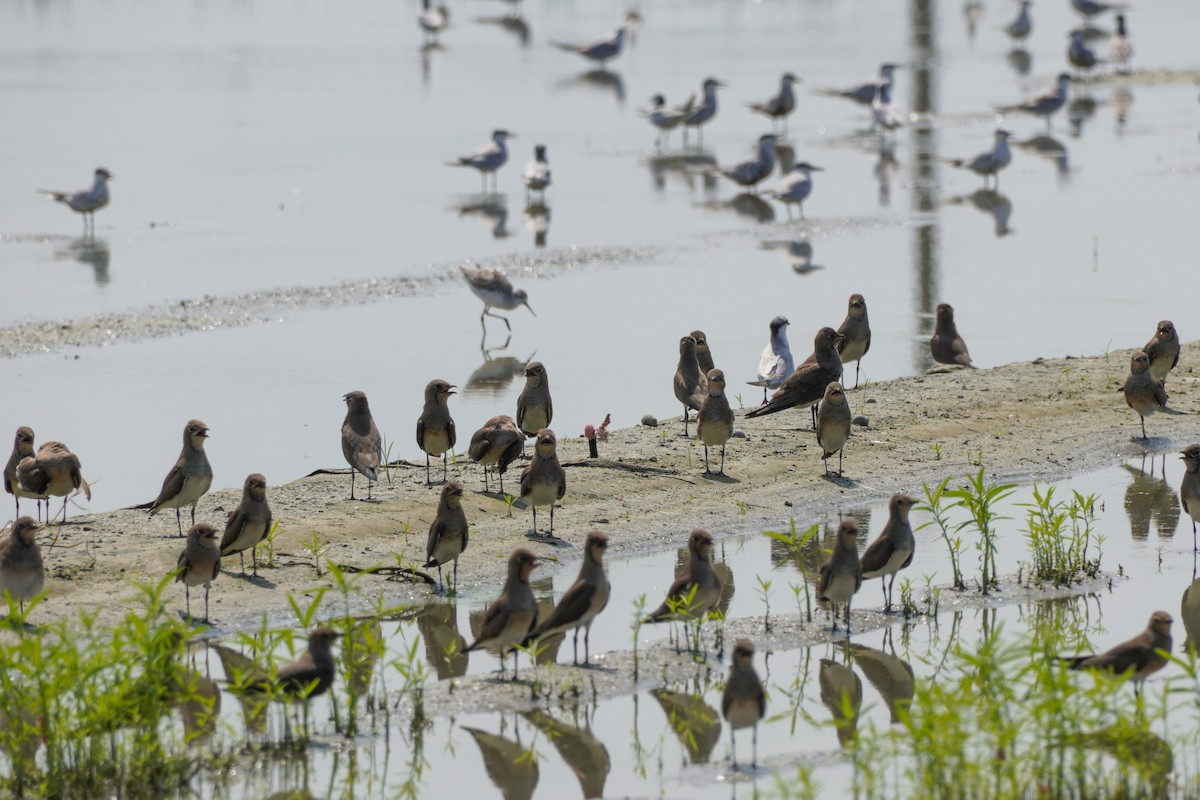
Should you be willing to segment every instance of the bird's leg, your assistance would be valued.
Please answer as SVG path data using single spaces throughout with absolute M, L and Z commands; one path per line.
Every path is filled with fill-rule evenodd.
M 810 408 L 812 419 L 812 430 L 816 431 L 817 419 L 817 407 L 814 403 Z
M 721 464 L 720 469 L 718 474 L 723 476 L 725 474 L 724 471 L 723 466 L 725 454 L 725 446 L 723 443 L 721 451 Z
M 500 493 L 502 497 L 505 495 L 503 484 L 503 472 L 499 470 L 499 466 L 497 466 L 498 473 L 500 485 Z
M 252 547 L 252 561 L 253 573 L 254 577 L 257 577 L 257 544 Z
M 555 505 L 552 501 L 550 511 L 550 525 L 549 534 L 552 538 L 553 535 L 554 523 L 554 509 Z
M 767 394 L 768 390 L 766 386 L 764 386 L 764 392 L 763 405 L 766 405 L 768 401 Z
M 585 666 L 590 664 L 590 625 L 585 628 L 584 636 L 585 650 Z
M 738 770 L 738 766 L 736 756 L 736 734 L 731 724 L 730 730 L 731 740 L 731 765 L 733 770 Z
M 195 524 L 195 513 L 196 503 L 193 503 L 191 507 L 191 525 L 194 526 Z
M 839 458 L 839 468 L 838 473 L 839 477 L 844 477 L 843 460 L 844 451 L 844 447 L 838 450 Z
M 208 623 L 210 618 L 209 613 L 209 594 L 210 588 L 209 584 L 205 584 L 205 611 L 204 622 Z
M 186 613 L 189 620 L 191 619 L 190 608 L 190 589 L 185 582 L 185 603 Z
M 533 523 L 533 534 L 536 536 L 538 532 L 536 520 L 536 505 L 532 505 Z
M 353 467 L 350 472 L 351 478 L 351 492 L 350 499 L 353 500 L 355 499 L 354 490 L 354 472 Z
M 578 665 L 577 655 L 579 632 L 578 626 L 574 631 L 573 646 L 573 665 Z
M 708 454 L 708 446 L 705 442 L 704 446 L 705 462 L 705 474 L 711 474 L 710 472 Z
M 443 453 L 443 483 L 446 483 L 448 479 L 448 451 Z
M 177 519 L 177 524 L 178 536 L 181 537 L 183 536 L 182 532 L 180 511 L 177 505 L 176 507 Z
M 828 462 L 828 458 L 823 458 L 824 471 L 824 475 L 827 476 L 829 475 Z
M 427 482 L 427 486 L 431 486 L 430 467 L 430 460 L 429 455 L 430 454 L 426 453 L 426 464 Z
M 757 770 L 757 723 L 755 723 L 752 728 L 752 762 L 751 766 L 752 770 Z
M 683 412 L 684 432 L 684 437 L 687 438 L 688 436 L 689 409 L 685 403 Z
M 847 598 L 845 613 L 845 623 L 847 635 L 849 637 L 851 633 L 851 600 Z
M 1144 423 L 1144 416 L 1140 416 L 1142 431 L 1142 438 L 1144 441 L 1148 439 L 1145 428 Z
M 860 360 L 855 362 L 856 364 L 856 380 L 854 388 L 857 389 L 859 385 L 859 376 Z
M 241 574 L 243 575 L 245 574 L 244 563 L 244 551 L 239 551 L 239 556 L 241 568 Z
M 367 500 L 369 501 L 372 499 L 372 495 L 373 481 L 368 477 L 368 496 Z

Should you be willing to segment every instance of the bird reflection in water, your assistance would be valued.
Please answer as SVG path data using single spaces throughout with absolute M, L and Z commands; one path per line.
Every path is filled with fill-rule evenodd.
M 690 191 L 696 191 L 698 181 L 704 189 L 710 191 L 717 187 L 717 179 L 711 170 L 717 163 L 715 156 L 711 153 L 700 148 L 689 148 L 677 152 L 652 155 L 645 163 L 650 171 L 655 189 L 661 191 L 665 188 L 668 175 L 673 174 L 679 177 Z
M 1111 103 L 1114 109 L 1117 129 L 1118 133 L 1123 133 L 1128 120 L 1129 112 L 1133 103 L 1133 96 L 1131 91 L 1125 87 L 1119 87 L 1112 92 Z
M 475 217 L 484 221 L 491 230 L 492 236 L 496 239 L 504 239 L 511 235 L 507 228 L 508 212 L 506 204 L 506 196 L 501 194 L 491 194 L 487 195 L 477 195 L 454 207 L 460 217 Z
M 601 68 L 597 68 L 585 71 L 573 77 L 562 80 L 556 85 L 561 88 L 568 88 L 582 86 L 612 93 L 619 104 L 624 104 L 626 97 L 624 82 L 620 73 Z
M 99 286 L 107 286 L 110 281 L 110 269 L 111 253 L 107 241 L 103 239 L 97 239 L 91 236 L 72 239 L 67 247 L 55 253 L 55 257 L 59 259 L 72 259 L 80 263 L 91 267 L 93 271 L 94 283 Z
M 832 716 L 839 743 L 843 748 L 853 746 L 857 739 L 857 726 L 862 703 L 862 683 L 858 676 L 850 666 L 842 664 L 828 658 L 821 658 L 819 670 L 819 681 L 821 700 Z
M 1155 457 L 1151 456 L 1149 474 L 1145 470 L 1145 458 L 1139 467 L 1127 463 L 1122 465 L 1132 477 L 1124 495 L 1124 506 L 1131 528 L 1133 539 L 1147 539 L 1152 523 L 1159 538 L 1172 538 L 1178 526 L 1181 514 L 1178 495 L 1165 477 L 1165 457 L 1162 476 L 1156 476 L 1154 466 Z
M 543 203 L 537 202 L 527 206 L 524 212 L 525 227 L 534 233 L 534 246 L 539 249 L 546 247 L 551 215 L 550 208 Z
M 775 154 L 778 173 L 783 176 L 790 171 L 796 162 L 795 160 L 796 154 L 793 146 L 781 137 L 777 137 L 775 148 Z
M 890 207 L 891 191 L 891 176 L 900 169 L 900 165 L 895 156 L 895 142 L 886 140 L 879 148 L 877 158 L 874 167 L 874 173 L 878 186 L 878 201 L 881 208 Z
M 455 603 L 439 602 L 430 602 L 425 605 L 417 616 L 417 625 L 424 643 L 426 659 L 434 669 L 439 680 L 461 677 L 466 674 L 469 662 L 468 643 L 458 630 L 457 623 L 457 611 Z
M 1082 136 L 1084 124 L 1090 120 L 1095 114 L 1098 104 L 1094 98 L 1089 95 L 1083 95 L 1074 97 L 1068 105 L 1067 111 L 1070 135 L 1075 139 Z
M 807 238 L 787 240 L 767 240 L 760 243 L 760 249 L 779 252 L 791 263 L 793 271 L 800 275 L 805 275 L 824 268 L 813 263 L 813 246 Z
M 611 759 L 607 748 L 594 734 L 585 709 L 583 716 L 583 725 L 578 724 L 579 706 L 574 706 L 573 711 L 574 721 L 559 719 L 542 710 L 534 710 L 521 713 L 525 720 L 543 733 L 578 780 L 584 799 L 604 798 L 604 787 L 611 768 Z
M 537 352 L 527 358 L 521 359 L 510 356 L 493 357 L 492 353 L 501 352 L 507 349 L 511 340 L 511 333 L 502 346 L 485 350 L 486 332 L 480 346 L 485 361 L 470 375 L 462 389 L 462 395 L 495 398 L 504 394 L 517 376 L 524 377 L 525 368 Z
M 510 15 L 495 17 L 479 17 L 474 20 L 478 24 L 498 26 L 507 32 L 515 36 L 522 47 L 528 47 L 531 40 L 531 30 L 525 19 L 517 13 Z
M 915 679 L 913 670 L 909 662 L 897 656 L 893 647 L 889 647 L 890 652 L 855 643 L 849 646 L 855 663 L 872 686 L 884 700 L 890 712 L 890 723 L 897 724 L 900 720 L 900 712 L 910 706 L 915 693 Z
M 1037 135 L 1023 142 L 1017 142 L 1017 146 L 1023 150 L 1055 163 L 1057 174 L 1062 178 L 1068 177 L 1070 172 L 1069 154 L 1065 144 L 1049 135 Z
M 1032 66 L 1032 57 L 1028 51 L 1022 48 L 1014 48 L 1007 54 L 1006 58 L 1008 63 L 1019 76 L 1026 76 L 1030 74 Z
M 761 197 L 755 194 L 743 192 L 726 201 L 712 200 L 704 204 L 705 207 L 714 210 L 731 210 L 740 216 L 748 217 L 760 223 L 767 223 L 775 221 L 775 211 L 772 205 Z
M 1003 237 L 1015 232 L 1009 225 L 1009 221 L 1012 211 L 1012 204 L 1007 196 L 990 189 L 980 189 L 969 195 L 950 198 L 946 201 L 946 205 L 964 205 L 969 203 L 979 210 L 993 217 L 995 234 L 997 238 Z
M 1187 655 L 1200 650 L 1200 581 L 1197 577 L 1197 563 L 1194 557 L 1193 566 L 1193 580 L 1184 590 L 1181 602 L 1180 618 L 1186 633 L 1186 638 L 1180 650 Z
M 701 686 L 697 686 L 694 692 L 688 692 L 657 688 L 650 691 L 651 696 L 655 699 L 666 716 L 671 729 L 686 752 L 690 763 L 695 764 L 708 763 L 722 733 L 722 724 L 718 711 L 705 702 Z
M 473 738 L 480 751 L 488 777 L 499 790 L 504 800 L 531 800 L 539 779 L 539 758 L 536 750 L 522 745 L 518 735 L 516 739 L 510 739 L 503 735 L 503 724 L 499 735 L 477 728 L 463 727 Z
M 420 50 L 420 58 L 422 82 L 424 86 L 428 87 L 431 77 L 432 63 L 436 53 L 444 51 L 446 48 L 438 42 L 435 41 L 424 44 Z

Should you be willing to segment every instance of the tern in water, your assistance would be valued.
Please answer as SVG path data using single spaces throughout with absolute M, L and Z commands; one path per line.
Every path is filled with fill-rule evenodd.
M 681 106 L 668 106 L 663 94 L 657 94 L 652 97 L 650 106 L 639 110 L 639 114 L 648 119 L 659 131 L 655 139 L 656 146 L 666 146 L 669 142 L 670 131 L 682 124 L 693 111 L 694 96 Z
M 524 170 L 523 177 L 527 192 L 526 198 L 528 206 L 531 193 L 537 192 L 540 200 L 544 203 L 545 195 L 545 189 L 551 184 L 551 170 L 546 155 L 546 146 L 540 144 L 535 146 L 534 158 L 528 163 Z
M 459 166 L 472 167 L 480 171 L 483 184 L 483 191 L 487 192 L 487 177 L 491 173 L 493 190 L 497 187 L 495 172 L 504 165 L 508 159 L 507 139 L 516 138 L 515 134 L 503 129 L 498 129 L 493 132 L 491 144 L 482 148 L 471 155 L 459 157 L 456 162 L 446 162 L 450 166 Z
M 446 6 L 442 4 L 434 6 L 432 0 L 422 0 L 422 9 L 417 18 L 418 24 L 425 34 L 427 44 L 437 44 L 439 33 L 449 25 L 449 12 Z
M 1065 105 L 1068 94 L 1068 85 L 1072 79 L 1068 74 L 1062 73 L 1058 76 L 1055 90 L 1019 104 L 1008 106 L 1000 106 L 995 109 L 1001 113 L 1020 112 L 1032 114 L 1043 117 L 1045 121 L 1047 132 L 1051 129 L 1051 116 Z
M 67 193 L 48 190 L 37 190 L 48 198 L 65 204 L 70 208 L 83 216 L 85 236 L 89 231 L 94 233 L 94 212 L 107 206 L 110 198 L 107 184 L 113 177 L 107 169 L 101 167 L 96 169 L 94 174 L 95 178 L 91 189 L 73 193 Z
M 492 316 L 505 322 L 506 328 L 511 332 L 511 326 L 506 318 L 491 312 L 492 307 L 511 311 L 522 304 L 536 317 L 528 303 L 526 290 L 515 290 L 505 274 L 493 268 L 481 266 L 477 267 L 462 265 L 460 269 L 472 292 L 483 302 L 485 307 L 480 319 L 483 327 L 485 316 Z
M 1016 18 L 1001 30 L 1009 36 L 1013 43 L 1014 47 L 1023 47 L 1023 43 L 1032 31 L 1032 19 L 1030 15 L 1031 0 L 1022 0 L 1020 10 Z
M 1123 4 L 1113 4 L 1097 1 L 1099 0 L 1071 0 L 1071 4 L 1073 8 L 1090 22 L 1092 18 L 1101 14 L 1114 10 L 1123 10 L 1127 7 Z
M 901 66 L 891 63 L 884 63 L 880 66 L 879 75 L 877 79 L 841 89 L 831 88 L 819 88 L 814 90 L 816 94 L 824 96 L 845 98 L 861 105 L 873 105 L 879 86 L 886 83 L 890 86 L 893 82 L 894 71 Z
M 784 203 L 787 209 L 789 221 L 791 217 L 791 207 L 794 203 L 800 207 L 800 219 L 804 219 L 803 202 L 810 195 L 813 186 L 811 172 L 823 170 L 819 167 L 814 166 L 806 162 L 802 161 L 794 164 L 792 168 L 781 180 L 774 191 L 768 194 Z
M 1076 30 L 1069 34 L 1070 42 L 1067 52 L 1068 62 L 1073 66 L 1087 72 L 1097 65 L 1104 63 L 1085 43 L 1082 31 Z
M 759 149 L 756 158 L 738 163 L 729 167 L 715 167 L 717 172 L 738 184 L 753 191 L 758 183 L 770 176 L 775 167 L 776 159 L 776 137 L 771 134 L 764 134 L 759 139 Z
M 876 95 L 872 103 L 872 116 L 874 125 L 878 127 L 885 136 L 889 133 L 893 134 L 899 128 L 903 126 L 903 117 L 898 105 L 892 100 L 891 95 L 892 84 L 880 82 Z
M 783 132 L 787 127 L 787 118 L 795 108 L 795 94 L 792 86 L 799 80 L 792 72 L 785 72 L 782 76 L 779 91 L 766 101 L 759 103 L 748 103 L 747 105 L 751 110 L 765 115 L 771 118 L 773 123 L 781 123 Z
M 1126 74 L 1130 73 L 1129 64 L 1133 50 L 1127 34 L 1126 19 L 1123 14 L 1118 14 L 1115 18 L 1117 29 L 1110 42 L 1110 60 L 1119 74 Z
M 609 36 L 589 43 L 581 44 L 551 41 L 551 44 L 555 47 L 568 52 L 573 52 L 600 64 L 601 68 L 605 68 L 608 61 L 618 56 L 623 48 L 626 32 L 626 26 L 620 26 Z
M 998 190 L 998 176 L 1000 171 L 1009 165 L 1011 158 L 1011 154 L 1008 144 L 1010 133 L 1002 129 L 996 129 L 993 148 L 970 159 L 953 159 L 948 162 L 954 167 L 968 169 L 983 177 L 985 189 L 987 188 L 989 176 L 994 178 L 995 182 L 994 188 Z
M 703 132 L 702 127 L 713 119 L 717 112 L 717 89 L 722 88 L 726 85 L 713 78 L 707 78 L 703 84 L 703 97 L 699 105 L 694 106 L 693 110 L 687 117 L 685 121 L 685 142 L 688 128 L 698 128 L 698 140 L 701 144 L 703 140 Z

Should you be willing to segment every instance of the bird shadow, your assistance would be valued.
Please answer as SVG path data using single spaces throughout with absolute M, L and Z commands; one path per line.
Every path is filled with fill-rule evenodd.
M 520 498 L 515 498 L 509 494 L 488 489 L 479 491 L 476 493 L 508 504 L 508 498 L 512 498 L 512 508 L 522 510 L 529 508 L 529 504 L 524 500 Z
M 197 618 L 188 614 L 186 611 L 181 610 L 177 612 L 179 619 L 194 628 L 206 631 L 215 631 L 216 627 L 211 623 L 210 619 L 204 618 Z
M 700 477 L 703 479 L 726 484 L 740 484 L 741 481 L 726 474 L 714 472 L 708 472 L 706 473 L 701 473 Z
M 839 474 L 835 472 L 831 472 L 820 477 L 829 482 L 844 488 L 856 488 L 859 484 L 851 478 Z
M 482 25 L 494 25 L 515 36 L 523 47 L 529 47 L 531 36 L 531 28 L 522 16 L 500 16 L 498 17 L 477 17 L 472 21 Z
M 264 577 L 245 573 L 240 573 L 226 572 L 231 578 L 244 581 L 259 587 L 267 589 L 272 589 L 277 588 L 277 584 Z
M 566 88 L 573 86 L 585 86 L 611 92 L 619 103 L 624 103 L 626 96 L 623 78 L 618 72 L 598 68 L 585 71 L 572 78 L 560 81 L 559 86 Z
M 540 533 L 532 530 L 525 533 L 526 538 L 533 541 L 558 547 L 568 548 L 572 546 L 569 542 L 552 534 Z

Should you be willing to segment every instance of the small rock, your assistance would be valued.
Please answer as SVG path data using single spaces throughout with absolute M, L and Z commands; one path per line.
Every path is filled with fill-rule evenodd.
M 877 403 L 877 400 L 873 398 L 870 398 L 865 401 L 867 405 L 868 404 L 873 404 Z
M 746 439 L 747 437 L 745 432 L 741 430 L 735 430 L 732 434 L 732 438 Z
M 789 500 L 785 500 L 784 502 L 784 506 L 787 507 L 793 507 L 793 503 Z
M 648 414 L 641 417 L 641 425 L 648 427 L 658 427 L 658 421 L 656 417 L 652 415 Z
M 863 415 L 858 415 L 852 418 L 852 424 L 862 427 L 868 427 L 869 423 L 869 419 Z

